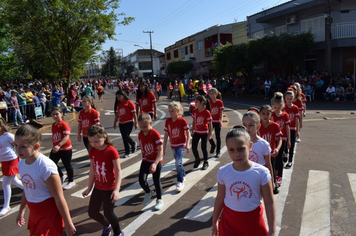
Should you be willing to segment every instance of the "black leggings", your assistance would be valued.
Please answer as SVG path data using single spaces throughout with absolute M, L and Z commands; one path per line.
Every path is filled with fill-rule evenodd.
M 208 159 L 207 144 L 207 140 L 208 134 L 202 134 L 194 133 L 192 140 L 192 149 L 195 159 L 199 159 L 199 153 L 197 149 L 198 144 L 200 139 L 201 139 L 201 148 L 203 153 L 204 161 L 207 161 Z
M 292 162 L 294 157 L 295 144 L 296 136 L 296 132 L 295 130 L 291 130 L 290 133 L 291 143 L 291 147 L 288 151 L 288 149 L 286 145 L 286 151 L 287 149 L 286 153 L 289 153 L 289 160 L 287 161 Z
M 284 167 L 283 162 L 283 158 L 284 150 L 285 150 L 287 145 L 287 141 L 282 141 L 282 145 L 280 150 L 279 151 L 278 155 L 275 157 L 276 165 L 276 172 L 277 172 L 279 177 L 283 177 L 283 171 Z
M 135 143 L 130 136 L 133 126 L 133 122 L 128 122 L 130 123 L 123 124 L 119 124 L 119 126 L 120 130 L 124 145 L 125 150 L 125 154 L 130 154 L 130 149 L 129 144 L 134 147 Z
M 104 226 L 108 227 L 110 223 L 115 234 L 119 235 L 121 232 L 120 226 L 117 218 L 113 210 L 114 208 L 114 203 L 112 203 L 110 198 L 113 191 L 114 190 L 100 190 L 94 187 L 90 200 L 88 210 L 88 216 L 98 222 Z M 100 213 L 100 209 L 103 204 L 103 207 L 104 215 Z
M 73 182 L 73 168 L 71 164 L 72 154 L 72 149 L 64 151 L 59 151 L 56 153 L 51 152 L 49 157 L 57 166 L 58 171 L 61 178 L 63 175 L 63 174 L 58 165 L 59 160 L 61 159 L 64 166 L 67 172 L 68 178 L 68 182 Z
M 89 151 L 89 142 L 88 137 L 84 137 L 83 135 L 83 141 L 85 146 L 88 151 Z
M 272 158 L 274 157 L 271 157 L 271 161 L 272 171 L 271 176 L 273 173 L 273 181 L 275 184 L 276 180 L 276 173 L 275 175 L 276 171 L 275 172 L 276 168 L 276 157 Z
M 152 163 L 147 162 L 143 161 L 141 163 L 139 175 L 139 181 L 140 185 L 146 193 L 149 193 L 151 191 L 149 186 L 147 182 L 147 178 L 149 174 L 149 169 L 152 164 Z M 159 163 L 156 168 L 156 171 L 152 174 L 154 183 L 155 186 L 157 199 L 162 199 L 162 188 L 160 176 L 161 174 L 162 165 L 163 164 Z
M 221 139 L 220 135 L 221 131 L 220 123 L 212 123 L 213 125 L 213 129 L 215 129 L 215 136 L 217 141 L 216 148 L 216 152 L 217 154 L 220 153 L 221 145 Z M 209 141 L 209 142 L 211 146 L 215 146 L 215 143 L 212 137 Z

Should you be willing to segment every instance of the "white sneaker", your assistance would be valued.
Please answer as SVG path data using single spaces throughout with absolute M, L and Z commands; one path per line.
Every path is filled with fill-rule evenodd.
M 296 138 L 296 142 L 298 143 L 302 141 L 301 140 L 298 136 L 298 138 Z
M 75 187 L 75 182 L 70 182 L 62 188 L 65 190 L 67 190 L 73 187 L 74 185 Z
M 181 182 L 177 182 L 176 186 L 176 190 L 177 192 L 181 192 L 183 190 L 184 186 L 185 185 Z
M 63 175 L 61 179 L 62 185 L 67 178 L 67 175 Z
M 151 200 L 152 194 L 152 189 L 149 193 L 145 193 L 145 196 L 143 201 L 143 205 L 145 205 L 145 206 L 149 204 Z
M 186 177 L 184 175 L 183 180 L 183 184 L 186 180 Z
M 159 210 L 163 207 L 164 204 L 162 199 L 158 199 L 156 200 L 156 204 L 154 208 L 154 209 L 158 211 Z

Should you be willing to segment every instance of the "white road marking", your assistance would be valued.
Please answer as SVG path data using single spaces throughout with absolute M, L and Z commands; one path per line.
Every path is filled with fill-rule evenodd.
M 302 217 L 302 221 L 300 234 L 301 236 L 310 235 L 330 235 L 330 191 L 329 172 L 323 171 L 310 170 L 307 184 L 306 197 Z
M 349 181 L 353 195 L 355 202 L 356 204 L 356 174 L 352 173 L 348 173 L 347 176 L 348 174 Z
M 220 161 L 214 160 L 209 162 L 209 169 L 204 171 L 199 168 L 191 172 L 187 178 L 185 182 L 185 186 L 182 192 L 178 193 L 176 192 L 176 188 L 174 185 L 166 190 L 162 197 L 164 202 L 162 209 L 158 211 L 154 211 L 153 207 L 154 207 L 156 201 L 153 201 L 147 206 L 142 209 L 143 213 L 137 218 L 133 221 L 124 229 L 125 235 L 130 236 L 135 233 L 138 228 L 139 228 L 148 220 L 155 214 L 161 214 L 171 206 L 193 187 L 197 183 L 206 175 L 217 165 L 218 165 Z M 194 176 L 194 179 L 189 177 Z

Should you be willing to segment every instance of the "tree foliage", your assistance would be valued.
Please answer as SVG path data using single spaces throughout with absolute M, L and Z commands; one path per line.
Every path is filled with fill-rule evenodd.
M 111 47 L 110 50 L 107 51 L 103 51 L 101 56 L 100 60 L 102 64 L 101 73 L 102 76 L 117 76 L 118 74 L 120 65 L 121 57 L 120 53 L 115 51 L 113 47 Z
M 64 79 L 66 89 L 68 93 L 68 85 L 71 81 L 73 75 L 77 72 L 82 70 L 85 64 L 96 51 L 97 51 L 107 38 L 114 38 L 116 25 L 127 25 L 134 19 L 130 17 L 124 17 L 120 21 L 118 16 L 124 16 L 123 13 L 118 14 L 113 11 L 119 7 L 119 0 L 83 0 L 79 1 L 63 0 L 44 1 L 38 0 L 31 0 L 27 1 L 19 0 L 0 0 L 1 5 L 0 12 L 1 16 L 5 19 L 17 41 L 21 43 L 29 43 L 34 51 L 48 56 L 51 60 L 58 73 L 59 78 Z
M 189 61 L 175 61 L 169 63 L 167 69 L 168 74 L 175 74 L 181 77 L 183 77 L 185 73 L 186 74 L 188 73 L 193 69 L 194 65 Z

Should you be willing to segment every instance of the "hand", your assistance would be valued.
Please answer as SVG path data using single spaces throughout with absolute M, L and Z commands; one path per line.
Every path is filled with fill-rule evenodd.
M 138 127 L 138 124 L 136 122 L 135 124 L 135 129 L 139 128 Z
M 83 198 L 84 197 L 88 196 L 91 190 L 92 189 L 87 188 L 82 194 Z
M 152 164 L 149 169 L 149 173 L 152 174 L 156 172 L 157 163 L 156 165 L 156 163 L 152 163 Z
M 20 227 L 24 225 L 25 225 L 24 212 L 25 211 L 20 212 L 20 210 L 16 218 L 17 225 Z
M 303 117 L 306 117 L 306 112 L 304 112 L 303 115 Z
M 277 156 L 279 151 L 276 149 L 275 148 L 271 154 L 272 157 L 276 157 Z
M 186 148 L 187 153 L 189 153 L 190 149 L 187 145 Z
M 165 156 L 165 148 L 163 148 L 163 156 Z
M 212 135 L 210 134 L 208 134 L 207 140 L 210 140 Z
M 299 128 L 300 129 L 302 129 L 303 126 L 301 122 Z M 298 137 L 299 137 L 299 136 L 298 135 Z
M 222 126 L 222 122 L 219 123 L 221 129 Z
M 76 229 L 74 225 L 73 226 L 73 222 L 69 222 L 71 223 L 65 224 L 64 230 L 68 236 L 70 236 L 74 235 L 74 234 L 76 231 Z
M 78 134 L 77 140 L 80 142 L 81 142 L 81 134 Z
M 212 228 L 212 236 L 218 236 L 218 222 L 215 222 L 217 223 L 213 225 Z
M 191 133 L 191 137 L 193 137 L 194 133 L 194 129 Z
M 111 203 L 115 203 L 119 198 L 119 191 L 118 190 L 114 190 L 111 195 L 110 199 L 112 200 Z
M 114 129 L 116 129 L 116 121 L 113 126 Z
M 288 149 L 292 148 L 291 147 L 291 143 L 292 142 L 288 141 L 287 146 Z
M 155 112 L 154 116 L 154 120 L 157 120 L 157 114 Z
M 60 147 L 61 146 L 57 145 L 52 149 L 52 153 L 57 153 L 59 151 Z

